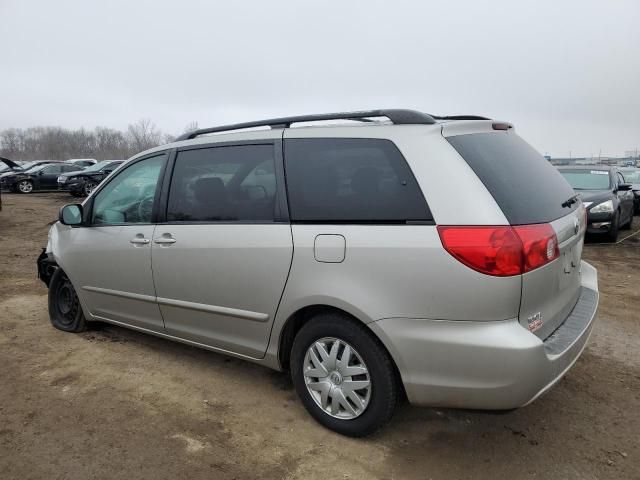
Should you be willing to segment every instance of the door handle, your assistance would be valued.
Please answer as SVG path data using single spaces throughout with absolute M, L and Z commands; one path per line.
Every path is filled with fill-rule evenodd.
M 150 240 L 143 237 L 135 237 L 129 241 L 131 242 L 129 243 L 136 244 L 144 245 L 150 243 Z
M 171 235 L 171 234 L 166 233 L 159 237 L 154 240 L 154 243 L 161 245 L 169 245 L 174 243 L 177 241 Z

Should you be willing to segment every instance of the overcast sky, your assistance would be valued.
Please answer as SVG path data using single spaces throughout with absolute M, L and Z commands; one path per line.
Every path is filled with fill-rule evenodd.
M 640 0 L 562 1 L 329 1 L 172 1 L 0 0 L 0 128 L 57 125 L 71 128 L 105 126 L 121 129 L 141 118 L 150 118 L 165 133 L 181 133 L 189 122 L 197 121 L 201 127 L 285 115 L 390 107 L 416 109 L 436 114 L 479 114 L 513 122 L 517 130 L 540 151 L 557 156 L 615 154 L 640 147 Z

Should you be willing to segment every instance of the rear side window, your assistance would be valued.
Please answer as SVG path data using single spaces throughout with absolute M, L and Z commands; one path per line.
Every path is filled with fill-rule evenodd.
M 180 151 L 177 156 L 171 182 L 167 215 L 168 221 L 206 222 L 229 221 L 274 221 L 274 214 L 276 190 L 276 180 L 274 166 L 274 145 L 241 145 L 204 148 Z
M 62 166 L 60 165 L 50 165 L 42 169 L 42 172 L 46 174 L 54 174 L 61 173 L 62 171 Z
M 549 222 L 566 215 L 577 208 L 577 202 L 569 207 L 562 207 L 563 203 L 576 193 L 557 170 L 534 149 L 518 136 L 512 133 L 495 132 L 463 135 L 448 137 L 448 141 L 466 161 L 483 183 L 494 198 L 510 224 L 518 225 Z
M 374 223 L 404 223 L 408 221 L 431 221 L 432 217 L 416 180 L 402 155 L 391 141 L 379 139 L 290 139 L 285 141 L 285 167 L 291 220 L 303 222 Z

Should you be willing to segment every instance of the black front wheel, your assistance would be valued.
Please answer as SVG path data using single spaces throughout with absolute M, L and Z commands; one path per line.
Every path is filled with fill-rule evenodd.
M 51 278 L 49 289 L 49 314 L 52 325 L 57 329 L 68 332 L 81 332 L 87 330 L 87 322 L 84 316 L 76 291 L 71 282 L 63 270 L 58 267 Z
M 614 216 L 611 222 L 610 230 L 609 231 L 606 235 L 607 235 L 607 239 L 611 242 L 616 242 L 618 238 L 619 226 L 620 217 L 620 213 L 618 210 Z
M 630 216 L 629 221 L 620 229 L 628 230 L 632 229 L 633 225 L 633 221 L 634 217 L 633 209 L 632 208 L 630 212 Z

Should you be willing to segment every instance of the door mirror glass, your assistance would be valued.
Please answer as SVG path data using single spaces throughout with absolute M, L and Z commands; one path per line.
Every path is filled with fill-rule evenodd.
M 82 205 L 78 204 L 69 204 L 62 207 L 59 214 L 59 220 L 62 224 L 74 226 L 75 225 L 80 225 L 82 222 Z

